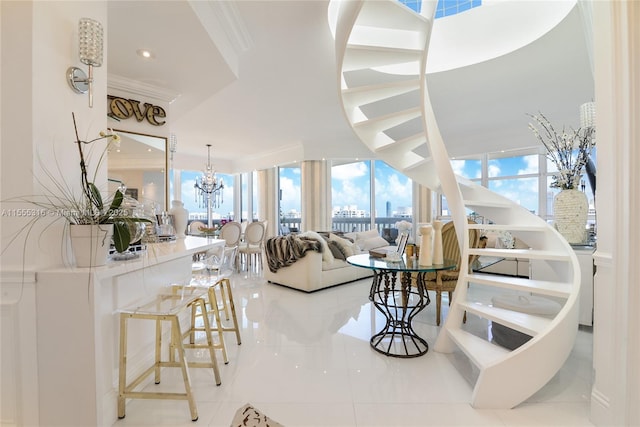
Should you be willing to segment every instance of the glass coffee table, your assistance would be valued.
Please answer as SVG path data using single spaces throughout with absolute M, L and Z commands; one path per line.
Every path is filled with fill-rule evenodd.
M 372 336 L 370 343 L 373 349 L 388 356 L 404 358 L 417 357 L 425 354 L 429 348 L 427 342 L 415 333 L 412 326 L 412 321 L 416 314 L 423 310 L 430 302 L 425 283 L 427 273 L 442 270 L 455 269 L 456 263 L 445 259 L 443 264 L 427 266 L 420 266 L 417 260 L 402 258 L 397 261 L 390 261 L 385 258 L 378 258 L 372 257 L 368 254 L 359 254 L 347 258 L 347 262 L 354 266 L 373 270 L 374 275 L 369 297 L 373 304 L 386 317 L 386 323 L 381 331 Z M 415 276 L 415 282 L 412 287 L 413 276 Z

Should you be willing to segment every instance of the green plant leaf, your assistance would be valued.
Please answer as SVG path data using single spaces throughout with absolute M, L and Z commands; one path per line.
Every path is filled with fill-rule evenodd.
M 127 223 L 123 221 L 114 222 L 114 226 L 113 239 L 115 248 L 117 252 L 121 253 L 127 250 L 130 244 L 131 235 Z
M 112 213 L 113 212 L 120 207 L 124 199 L 124 197 L 121 191 L 120 190 L 116 190 L 111 204 L 109 209 Z
M 98 189 L 95 185 L 95 184 L 90 182 L 88 184 L 91 196 L 91 203 L 100 211 L 102 211 L 104 207 L 101 195 L 99 190 Z

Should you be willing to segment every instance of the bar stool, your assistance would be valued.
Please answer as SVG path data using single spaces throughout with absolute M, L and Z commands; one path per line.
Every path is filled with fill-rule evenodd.
M 212 305 L 216 305 L 219 311 L 223 310 L 225 314 L 225 320 L 229 321 L 231 316 L 233 327 L 228 327 L 221 324 L 223 332 L 235 332 L 237 345 L 241 344 L 240 330 L 235 309 L 235 305 L 231 285 L 231 277 L 235 269 L 234 264 L 238 251 L 238 246 L 230 246 L 224 248 L 223 256 L 218 263 L 213 263 L 208 266 L 208 271 L 211 278 L 216 281 L 209 288 L 209 300 Z M 216 295 L 218 289 L 220 293 L 220 301 Z
M 192 421 L 196 421 L 198 417 L 197 409 L 190 382 L 189 367 L 212 368 L 217 386 L 221 384 L 220 375 L 214 350 L 214 344 L 210 331 L 208 316 L 203 316 L 203 320 L 206 330 L 207 345 L 202 345 L 209 349 L 210 362 L 187 362 L 185 355 L 185 348 L 182 344 L 182 331 L 179 318 L 181 314 L 194 305 L 199 306 L 203 313 L 206 313 L 205 297 L 207 292 L 196 288 L 181 287 L 180 292 L 166 293 L 159 294 L 152 300 L 141 305 L 120 310 L 119 388 L 118 401 L 118 418 L 123 419 L 125 415 L 126 398 L 188 400 Z M 155 363 L 127 384 L 127 328 L 130 319 L 155 320 Z M 160 384 L 162 367 L 180 367 L 182 374 L 185 392 L 181 393 L 134 391 L 145 379 L 154 372 L 155 376 L 155 384 Z M 170 322 L 171 335 L 169 357 L 169 361 L 162 361 L 162 321 Z
M 236 257 L 237 247 L 225 247 L 221 255 L 212 255 L 194 268 L 194 279 L 190 287 L 195 287 L 206 291 L 208 296 L 209 316 L 212 311 L 215 321 L 215 325 L 209 324 L 210 331 L 218 333 L 220 343 L 213 346 L 222 350 L 224 363 L 229 363 L 224 340 L 223 332 L 235 332 L 237 344 L 241 344 L 240 330 L 237 318 L 230 279 L 234 269 L 233 265 Z M 196 305 L 192 305 L 192 328 L 183 334 L 183 339 L 189 334 L 190 342 L 184 346 L 190 348 L 200 348 L 201 344 L 195 344 L 195 333 L 203 331 L 207 328 L 206 324 L 202 327 L 196 325 L 196 319 L 205 313 Z M 221 320 L 221 311 L 225 312 L 225 320 L 233 319 L 233 326 L 224 326 Z

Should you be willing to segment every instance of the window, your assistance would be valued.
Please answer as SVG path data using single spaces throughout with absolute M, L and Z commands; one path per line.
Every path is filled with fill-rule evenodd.
M 393 218 L 391 217 L 410 219 L 412 216 L 412 180 L 389 166 L 384 162 L 378 160 L 374 162 L 375 168 L 375 198 L 376 202 L 375 215 L 376 218 Z
M 536 153 L 516 156 L 489 156 L 488 161 L 488 188 L 493 191 L 502 195 L 519 204 L 535 214 L 540 213 L 539 192 L 538 180 L 540 176 L 538 164 L 540 156 Z
M 241 183 L 241 198 L 240 217 L 241 221 L 247 221 L 249 217 L 250 219 L 248 210 L 250 205 L 249 202 L 249 188 L 248 181 L 251 174 L 245 173 L 239 176 Z
M 208 221 L 206 198 L 200 197 L 196 198 L 196 191 L 194 187 L 196 178 L 203 173 L 199 171 L 190 171 L 184 170 L 180 172 L 181 192 L 181 197 L 185 207 L 189 212 L 189 220 L 195 220 Z M 234 179 L 233 175 L 221 174 L 217 173 L 217 178 L 223 180 L 224 184 L 224 189 L 222 193 L 220 206 L 212 207 L 212 221 L 217 222 L 221 219 L 234 219 Z
M 371 228 L 371 161 L 361 161 L 342 164 L 334 164 L 331 169 L 332 201 L 332 222 L 333 230 L 347 232 L 367 230 Z
M 301 215 L 301 167 L 279 167 L 279 212 L 281 225 L 283 225 L 294 231 L 300 229 Z
M 446 16 L 454 15 L 478 6 L 482 4 L 481 0 L 439 0 L 437 4 L 435 18 L 440 18 Z M 398 0 L 403 4 L 415 11 L 420 13 L 422 5 L 422 0 Z
M 482 177 L 482 161 L 479 159 L 453 159 L 451 163 L 454 173 L 463 177 L 474 180 L 480 180 Z
M 363 161 L 332 165 L 332 221 L 334 230 L 346 232 L 359 231 L 364 231 L 374 227 L 385 237 L 392 237 L 388 230 L 394 228 L 394 223 L 402 219 L 412 222 L 412 207 L 413 203 L 412 180 L 383 162 L 384 161 Z

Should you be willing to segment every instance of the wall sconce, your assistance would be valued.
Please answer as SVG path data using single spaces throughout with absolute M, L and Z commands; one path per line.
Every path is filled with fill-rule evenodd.
M 88 75 L 81 69 L 73 66 L 68 68 L 67 73 L 67 80 L 70 86 L 75 92 L 80 94 L 89 93 L 89 107 L 93 107 L 93 95 L 92 91 L 93 77 L 93 67 L 101 67 L 103 58 L 103 30 L 102 26 L 98 21 L 88 18 L 81 18 L 79 21 L 79 54 L 80 60 L 83 64 L 88 65 Z

